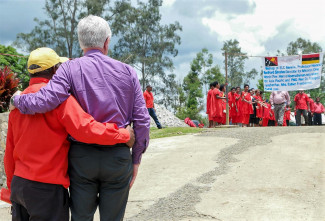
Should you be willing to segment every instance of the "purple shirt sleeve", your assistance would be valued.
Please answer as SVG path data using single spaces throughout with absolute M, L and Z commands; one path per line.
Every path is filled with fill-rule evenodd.
M 286 96 L 287 105 L 290 105 L 291 103 L 290 96 L 288 92 L 286 90 L 285 98 Z
M 133 164 L 139 164 L 141 161 L 142 152 L 143 153 L 145 152 L 149 143 L 150 118 L 144 99 L 139 80 L 138 79 L 136 72 L 132 69 L 128 71 L 130 71 L 134 77 L 133 81 L 134 85 L 135 95 L 132 118 L 133 126 L 135 134 L 135 143 L 132 149 L 132 154 Z
M 274 105 L 274 92 L 272 92 L 270 96 L 270 104 L 273 105 Z
M 54 109 L 59 105 L 65 101 L 70 95 L 69 91 L 71 86 L 69 79 L 70 79 L 66 74 L 64 70 L 64 65 L 61 65 L 59 69 L 58 69 L 56 73 L 45 87 L 41 88 L 39 92 L 32 94 L 24 94 L 19 96 L 15 96 L 14 103 L 15 107 L 19 109 L 22 114 L 26 114 L 45 113 Z

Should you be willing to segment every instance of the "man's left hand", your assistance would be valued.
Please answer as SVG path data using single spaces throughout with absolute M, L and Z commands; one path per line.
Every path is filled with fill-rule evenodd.
M 20 95 L 21 94 L 21 90 L 20 92 L 19 90 L 15 92 L 11 98 L 9 108 L 10 111 L 14 110 L 16 108 L 13 104 L 12 99 L 15 97 L 13 96 Z
M 132 148 L 135 142 L 135 137 L 133 128 L 129 125 L 125 128 L 129 131 L 130 136 L 130 140 L 125 144 L 130 148 Z
M 130 183 L 130 189 L 131 189 L 134 183 L 138 172 L 138 167 L 139 169 L 140 164 L 133 164 L 133 172 L 132 179 Z

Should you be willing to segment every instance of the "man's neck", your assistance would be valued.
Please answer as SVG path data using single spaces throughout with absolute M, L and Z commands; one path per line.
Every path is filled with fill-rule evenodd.
M 83 49 L 84 54 L 85 54 L 89 51 L 94 50 L 99 50 L 103 55 L 104 53 L 104 49 L 103 48 L 93 47 L 91 48 L 87 48 Z

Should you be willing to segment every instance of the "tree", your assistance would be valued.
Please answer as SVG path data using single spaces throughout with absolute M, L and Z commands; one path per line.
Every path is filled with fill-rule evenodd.
M 158 95 L 164 95 L 162 96 L 157 96 L 161 98 L 159 99 L 158 100 L 158 104 L 162 104 L 168 109 L 174 112 L 176 111 L 180 104 L 178 103 L 180 94 L 179 93 L 179 86 L 175 80 L 176 76 L 175 74 L 168 74 L 166 78 L 162 79 L 165 86 L 166 87 L 158 87 L 158 89 L 156 90 L 158 93 Z
M 182 28 L 178 22 L 167 25 L 161 25 L 161 19 L 160 8 L 162 4 L 162 0 L 148 0 L 147 4 L 139 1 L 137 7 L 130 6 L 128 10 L 121 13 L 117 16 L 114 16 L 112 23 L 112 30 L 118 37 L 118 41 L 114 46 L 112 56 L 119 60 L 127 62 L 139 70 L 141 74 L 140 81 L 144 90 L 146 85 L 149 83 L 158 87 L 165 87 L 161 83 L 166 76 L 166 70 L 173 71 L 173 61 L 171 57 L 174 57 L 179 53 L 175 46 L 180 43 L 180 36 L 176 33 L 182 30 Z
M 245 77 L 246 74 L 244 70 L 244 65 L 245 61 L 247 58 L 246 53 L 242 52 L 240 47 L 239 46 L 239 42 L 235 39 L 231 40 L 225 41 L 222 49 L 223 53 L 224 56 L 226 51 L 227 53 L 227 59 L 228 77 L 228 81 L 231 87 L 234 87 L 242 85 L 245 80 L 249 78 Z M 255 74 L 255 72 L 251 72 L 251 74 Z M 257 75 L 253 75 L 254 77 Z
M 43 21 L 36 18 L 34 20 L 37 24 L 30 33 L 19 33 L 14 44 L 16 46 L 27 52 L 34 50 L 39 47 L 49 47 L 56 51 L 61 56 L 66 56 L 70 58 L 79 57 L 82 53 L 78 43 L 77 32 L 77 25 L 80 19 L 90 14 L 108 18 L 114 15 L 114 13 L 107 14 L 111 11 L 117 12 L 121 9 L 125 9 L 125 5 L 129 5 L 122 0 L 115 2 L 114 6 L 110 6 L 110 0 L 46 0 L 44 9 L 49 18 Z M 122 7 L 120 8 L 114 8 L 116 7 Z
M 30 77 L 29 76 L 27 69 L 27 57 L 19 53 L 17 53 L 16 49 L 10 46 L 8 46 L 0 45 L 0 63 L 0 68 L 4 68 L 6 66 L 10 67 L 11 71 L 17 74 L 17 76 L 20 80 L 20 82 L 19 89 L 23 90 L 24 89 L 28 86 Z M 2 55 L 1 54 L 2 54 L 9 54 L 14 56 Z
M 215 81 L 219 81 L 217 82 L 222 83 L 225 81 L 224 77 L 221 73 L 220 69 L 218 65 L 213 66 L 213 56 L 206 48 L 202 48 L 201 52 L 197 53 L 196 58 L 192 61 L 195 66 L 196 66 L 198 74 L 202 83 L 205 94 L 209 89 L 209 84 Z
M 314 43 L 309 40 L 301 39 L 303 38 L 298 38 L 296 41 L 292 42 L 291 41 L 287 47 L 287 51 L 288 55 L 306 54 L 323 52 L 321 51 L 324 51 L 318 43 Z M 324 76 L 325 70 L 325 66 L 323 65 L 322 74 L 321 84 L 319 88 L 308 90 L 305 92 L 310 94 L 312 99 L 316 99 L 314 98 L 319 97 L 321 98 L 321 102 L 325 102 L 325 93 L 324 95 L 325 89 L 325 74 Z M 295 92 L 290 92 L 290 96 L 293 98 L 295 94 Z M 323 57 L 323 63 L 324 65 L 325 61 L 325 57 Z

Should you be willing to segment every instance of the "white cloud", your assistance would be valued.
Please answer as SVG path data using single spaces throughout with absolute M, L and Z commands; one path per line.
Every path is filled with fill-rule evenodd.
M 324 49 L 325 43 L 325 30 L 323 27 L 323 22 L 325 22 L 325 1 L 321 0 L 312 0 L 308 1 L 300 0 L 293 1 L 285 0 L 274 0 L 270 1 L 260 0 L 255 0 L 256 6 L 255 11 L 251 14 L 231 15 L 216 11 L 213 17 L 205 17 L 201 18 L 202 24 L 210 28 L 210 30 L 218 34 L 219 40 L 225 41 L 236 38 L 239 41 L 243 51 L 249 54 L 261 55 L 265 55 L 267 52 L 264 44 L 268 38 L 271 38 L 278 34 L 278 28 L 283 24 L 289 22 L 291 25 L 287 28 L 297 37 L 290 41 L 294 41 L 299 37 L 311 40 L 311 41 L 320 43 Z M 281 49 L 274 45 L 274 51 Z
M 163 6 L 169 7 L 173 5 L 176 0 L 164 0 L 163 2 Z

